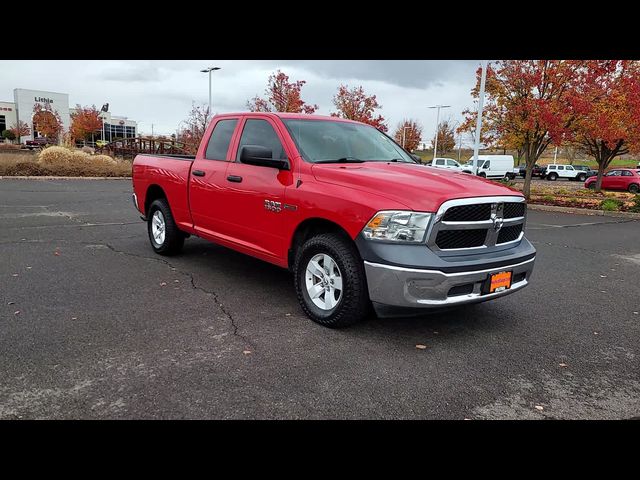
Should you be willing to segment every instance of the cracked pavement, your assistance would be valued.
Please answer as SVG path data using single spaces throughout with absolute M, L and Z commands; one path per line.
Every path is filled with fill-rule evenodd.
M 640 221 L 529 211 L 527 235 L 539 251 L 531 286 L 520 292 L 495 301 L 451 311 L 409 318 L 369 319 L 347 330 L 328 330 L 309 321 L 298 306 L 289 272 L 196 238 L 187 239 L 182 255 L 162 258 L 151 251 L 146 232 L 131 203 L 129 180 L 0 180 L 0 188 L 0 419 L 61 418 L 212 418 L 216 419 L 291 418 L 562 419 L 566 418 L 609 419 L 640 417 L 640 298 L 637 279 L 640 272 Z

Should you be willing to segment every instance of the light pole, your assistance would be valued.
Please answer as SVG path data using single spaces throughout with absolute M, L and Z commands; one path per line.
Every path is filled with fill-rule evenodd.
M 213 114 L 212 113 L 212 92 L 211 79 L 212 81 L 211 72 L 214 71 L 219 70 L 222 68 L 220 67 L 209 67 L 206 69 L 204 69 L 199 72 L 210 74 L 209 75 L 209 115 Z
M 437 110 L 436 134 L 435 138 L 433 159 L 434 161 L 437 155 L 437 148 L 439 129 L 439 117 L 440 109 L 443 108 L 448 108 L 451 106 L 447 105 L 437 105 L 433 106 L 427 107 L 431 109 L 436 108 Z
M 410 126 L 406 126 L 404 127 L 403 128 L 403 134 L 402 147 L 405 148 L 406 134 L 406 130 L 413 128 Z
M 486 60 L 482 62 L 482 70 L 480 87 L 478 105 L 478 109 L 476 127 L 476 131 L 474 147 L 473 164 L 473 170 L 474 176 L 478 174 L 477 167 L 478 169 L 478 156 L 481 132 L 482 120 L 482 116 L 484 99 L 486 76 L 486 72 L 488 63 Z

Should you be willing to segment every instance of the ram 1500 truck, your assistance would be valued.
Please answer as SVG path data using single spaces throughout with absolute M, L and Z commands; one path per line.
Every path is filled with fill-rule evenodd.
M 161 256 L 179 253 L 187 236 L 194 235 L 291 270 L 300 306 L 313 321 L 328 327 L 344 327 L 368 315 L 371 306 L 379 313 L 402 307 L 423 309 L 447 307 L 496 299 L 526 287 L 531 277 L 536 251 L 524 236 L 526 205 L 522 193 L 482 178 L 421 165 L 387 135 L 369 125 L 333 117 L 280 113 L 238 113 L 214 116 L 195 156 L 137 155 L 133 163 L 133 202 L 147 224 L 151 248 Z

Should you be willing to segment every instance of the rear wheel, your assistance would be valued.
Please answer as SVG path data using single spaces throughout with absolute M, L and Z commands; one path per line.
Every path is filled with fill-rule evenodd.
M 595 190 L 596 186 L 596 182 L 593 182 L 589 184 L 587 188 L 591 190 Z
M 585 181 L 587 177 L 586 178 L 586 174 L 579 174 L 577 178 L 579 180 L 577 181 L 583 182 Z
M 333 233 L 316 235 L 305 242 L 299 250 L 294 266 L 294 276 L 295 288 L 299 303 L 306 314 L 316 323 L 331 328 L 338 328 L 350 325 L 364 318 L 370 312 L 370 304 L 364 266 L 353 243 L 342 235 Z
M 640 190 L 640 186 L 637 184 L 631 184 L 628 188 L 628 190 L 630 193 L 637 194 Z
M 158 199 L 153 202 L 149 208 L 147 220 L 148 226 L 148 232 L 151 245 L 155 252 L 162 255 L 173 255 L 179 252 L 183 247 L 185 236 L 183 232 L 179 230 L 175 222 L 168 203 L 167 199 Z
M 547 177 L 548 180 L 553 181 L 557 180 L 558 176 L 556 173 L 550 173 Z

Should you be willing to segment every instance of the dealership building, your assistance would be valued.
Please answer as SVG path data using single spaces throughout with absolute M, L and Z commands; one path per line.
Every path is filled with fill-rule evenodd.
M 71 124 L 71 116 L 76 108 L 69 108 L 69 95 L 64 93 L 31 90 L 25 89 L 14 89 L 14 102 L 8 102 L 0 101 L 0 133 L 6 129 L 10 129 L 20 121 L 26 123 L 30 130 L 30 135 L 21 137 L 21 141 L 33 140 L 41 135 L 34 129 L 33 118 L 35 105 L 39 104 L 42 106 L 49 105 L 53 111 L 57 112 L 61 119 L 64 132 L 68 131 Z M 104 140 L 109 141 L 118 138 L 134 138 L 137 134 L 137 123 L 125 117 L 112 115 L 108 110 L 108 105 L 106 103 L 101 114 L 104 124 L 104 129 L 96 132 L 94 136 L 94 140 L 102 140 L 104 131 Z

